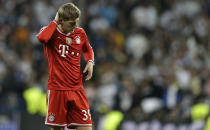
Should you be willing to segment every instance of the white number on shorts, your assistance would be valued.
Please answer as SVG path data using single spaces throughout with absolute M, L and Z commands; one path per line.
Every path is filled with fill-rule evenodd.
M 89 115 L 90 118 L 91 119 L 90 110 L 88 110 L 88 112 L 86 110 L 82 110 L 83 113 L 83 112 L 85 117 L 83 118 L 83 120 L 87 120 L 88 119 L 88 115 Z M 89 114 L 87 115 L 87 114 Z
M 83 120 L 87 120 L 88 119 L 87 112 L 86 110 L 82 110 L 82 113 L 83 111 L 85 118 L 84 116 Z

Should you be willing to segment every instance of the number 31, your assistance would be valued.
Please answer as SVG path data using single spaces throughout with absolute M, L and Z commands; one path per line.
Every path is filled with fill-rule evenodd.
M 89 115 L 90 119 L 91 119 L 90 110 L 88 108 L 88 113 L 86 110 L 82 110 L 83 114 L 84 112 L 84 116 L 83 120 L 87 120 Z M 87 114 L 88 114 L 88 115 L 87 116 Z

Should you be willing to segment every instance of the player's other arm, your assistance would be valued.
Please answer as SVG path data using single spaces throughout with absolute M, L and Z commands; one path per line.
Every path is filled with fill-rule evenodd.
M 83 46 L 83 52 L 86 63 L 87 63 L 83 72 L 84 74 L 87 70 L 88 71 L 88 75 L 86 76 L 85 80 L 87 80 L 91 79 L 93 71 L 94 59 L 94 53 L 92 48 L 90 44 L 89 43 L 87 36 L 84 31 L 85 44 Z
M 58 20 L 58 13 L 57 13 L 54 20 L 52 21 L 51 22 L 48 26 L 43 27 L 37 35 L 37 39 L 42 43 L 47 43 L 51 38 L 57 26 Z

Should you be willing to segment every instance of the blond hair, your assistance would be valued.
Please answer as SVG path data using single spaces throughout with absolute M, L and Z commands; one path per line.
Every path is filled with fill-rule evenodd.
M 78 7 L 72 3 L 65 3 L 67 4 L 64 4 L 59 8 L 58 13 L 60 19 L 61 17 L 64 21 L 73 20 L 74 20 L 80 17 L 80 11 Z

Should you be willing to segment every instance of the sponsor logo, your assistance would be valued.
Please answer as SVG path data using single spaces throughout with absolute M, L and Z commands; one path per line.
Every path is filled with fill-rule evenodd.
M 59 47 L 59 54 L 60 52 L 62 57 L 66 57 L 66 54 L 68 54 L 69 46 L 60 44 Z

